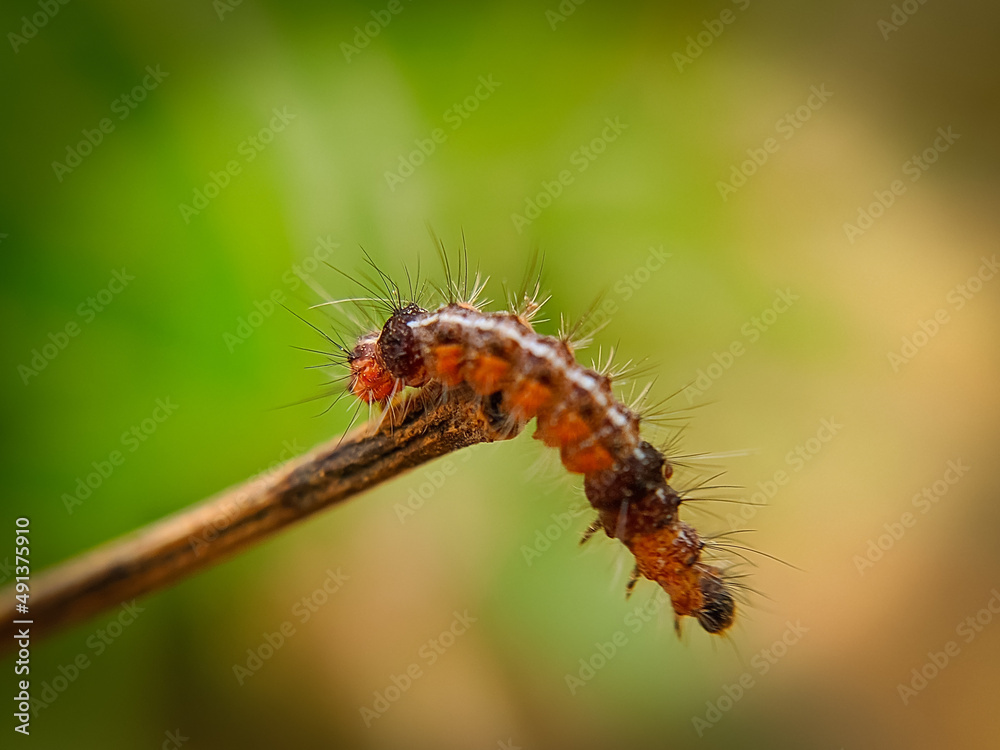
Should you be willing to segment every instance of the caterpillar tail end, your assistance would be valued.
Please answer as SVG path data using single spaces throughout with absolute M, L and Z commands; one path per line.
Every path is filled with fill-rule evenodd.
M 637 569 L 641 575 L 659 584 L 670 597 L 674 612 L 678 619 L 687 616 L 695 618 L 704 630 L 712 634 L 721 635 L 733 625 L 736 615 L 735 599 L 727 587 L 721 568 L 700 562 L 700 543 L 691 528 L 681 523 L 681 533 L 668 528 L 632 540 L 631 548 L 636 557 Z

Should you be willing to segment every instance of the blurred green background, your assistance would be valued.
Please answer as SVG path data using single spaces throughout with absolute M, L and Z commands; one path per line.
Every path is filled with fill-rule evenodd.
M 289 347 L 320 344 L 313 331 L 269 301 L 275 295 L 319 325 L 329 325 L 313 303 L 358 292 L 316 258 L 360 270 L 362 245 L 392 275 L 416 264 L 440 281 L 427 224 L 455 249 L 464 228 L 472 257 L 494 280 L 517 285 L 534 247 L 544 250 L 550 334 L 562 314 L 579 317 L 603 290 L 609 319 L 594 345 L 619 345 L 624 358 L 649 359 L 656 400 L 694 383 L 668 406 L 691 410 L 678 451 L 711 454 L 682 474 L 688 486 L 725 469 L 723 498 L 763 500 L 768 507 L 702 503 L 685 517 L 707 532 L 754 528 L 740 539 L 803 570 L 752 555 L 754 595 L 727 643 L 689 626 L 678 641 L 666 611 L 636 620 L 635 608 L 656 605 L 650 582 L 626 603 L 627 557 L 609 539 L 576 546 L 588 518 L 577 478 L 569 478 L 527 433 L 513 443 L 476 447 L 409 474 L 176 587 L 138 602 L 144 611 L 123 629 L 112 612 L 33 646 L 32 688 L 62 686 L 19 742 L 45 748 L 701 748 L 993 747 L 1000 721 L 990 708 L 1000 664 L 1000 622 L 997 481 L 1000 278 L 986 278 L 997 247 L 998 6 L 989 2 L 693 3 L 348 3 L 262 2 L 16 2 L 0 8 L 3 117 L 0 127 L 0 303 L 5 335 L 2 397 L 3 518 L 31 517 L 35 571 L 187 506 L 343 431 L 352 416 L 344 402 L 317 419 L 326 402 L 275 408 L 319 393 L 318 358 Z M 296 631 L 248 677 L 236 673 L 287 620 Z M 414 664 L 418 675 L 375 720 L 365 714 Z M 348 578 L 314 613 L 302 608 L 331 572 Z M 476 620 L 441 653 L 432 644 L 465 610 Z M 122 459 L 89 495 L 77 485 L 117 451 Z M 4 583 L 11 582 L 12 533 L 0 550 Z M 3 693 L 14 693 L 13 660 L 1 666 Z M 58 682 L 81 653 L 89 666 Z M 779 289 L 797 299 L 770 313 Z

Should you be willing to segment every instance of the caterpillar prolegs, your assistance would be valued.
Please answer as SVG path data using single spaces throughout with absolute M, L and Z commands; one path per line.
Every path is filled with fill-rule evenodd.
M 622 542 L 636 558 L 629 593 L 640 576 L 658 583 L 669 594 L 676 617 L 692 616 L 710 633 L 721 634 L 733 624 L 736 609 L 731 585 L 722 569 L 703 560 L 706 543 L 693 528 L 678 518 L 683 496 L 669 485 L 674 468 L 665 455 L 640 437 L 640 417 L 615 397 L 610 376 L 578 364 L 568 337 L 543 336 L 532 329 L 531 319 L 538 307 L 537 294 L 509 311 L 487 312 L 475 303 L 481 284 L 462 302 L 450 280 L 445 303 L 431 311 L 403 300 L 397 288 L 379 271 L 388 290 L 388 316 L 381 328 L 364 334 L 345 353 L 349 368 L 348 391 L 363 402 L 385 405 L 405 387 L 421 388 L 435 380 L 446 388 L 465 384 L 484 398 L 489 397 L 502 415 L 520 425 L 536 419 L 536 438 L 559 450 L 565 469 L 583 475 L 585 495 L 599 514 L 583 539 L 598 531 Z

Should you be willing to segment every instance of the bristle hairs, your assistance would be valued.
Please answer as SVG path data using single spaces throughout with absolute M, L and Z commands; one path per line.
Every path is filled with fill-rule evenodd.
M 539 300 L 540 261 L 534 260 L 518 295 L 511 298 L 509 311 L 485 312 L 479 299 L 486 282 L 476 273 L 470 285 L 465 239 L 455 275 L 442 245 L 438 243 L 446 276 L 442 303 L 431 310 L 404 299 L 398 287 L 366 256 L 379 279 L 355 280 L 373 296 L 359 300 L 388 316 L 380 328 L 363 334 L 343 353 L 349 372 L 347 391 L 362 402 L 387 406 L 405 387 L 420 388 L 436 380 L 446 388 L 465 384 L 482 397 L 490 397 L 501 413 L 519 427 L 536 418 L 535 438 L 558 450 L 566 470 L 584 475 L 584 493 L 599 514 L 582 540 L 599 531 L 622 542 L 635 555 L 635 567 L 627 588 L 630 593 L 639 576 L 655 581 L 669 594 L 676 617 L 693 616 L 710 633 L 723 633 L 733 624 L 735 613 L 734 584 L 719 567 L 702 560 L 707 543 L 678 516 L 684 497 L 669 485 L 674 468 L 661 451 L 640 437 L 640 416 L 613 395 L 610 375 L 587 368 L 576 362 L 569 334 L 553 337 L 536 334 L 530 322 L 545 300 Z M 410 279 L 410 300 L 422 290 L 419 279 Z

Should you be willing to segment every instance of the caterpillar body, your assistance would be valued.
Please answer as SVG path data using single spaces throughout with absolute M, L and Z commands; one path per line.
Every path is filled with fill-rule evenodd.
M 536 419 L 535 438 L 558 450 L 566 470 L 583 475 L 585 494 L 598 515 L 586 532 L 583 541 L 599 530 L 623 543 L 636 558 L 628 593 L 641 576 L 658 583 L 670 597 L 678 626 L 683 616 L 693 616 L 708 633 L 721 634 L 733 624 L 736 609 L 731 582 L 722 569 L 703 560 L 706 543 L 694 528 L 680 520 L 679 511 L 684 497 L 669 484 L 674 467 L 664 454 L 640 436 L 640 416 L 614 397 L 611 377 L 577 363 L 569 337 L 551 337 L 534 332 L 530 321 L 539 306 L 536 294 L 508 311 L 487 312 L 475 303 L 481 284 L 462 302 L 450 281 L 445 303 L 433 310 L 403 301 L 397 287 L 387 283 L 389 317 L 380 328 L 363 334 L 344 352 L 349 371 L 347 391 L 364 403 L 386 405 L 405 387 L 421 388 L 436 380 L 447 389 L 464 383 L 483 398 L 491 398 L 499 412 L 519 426 Z

